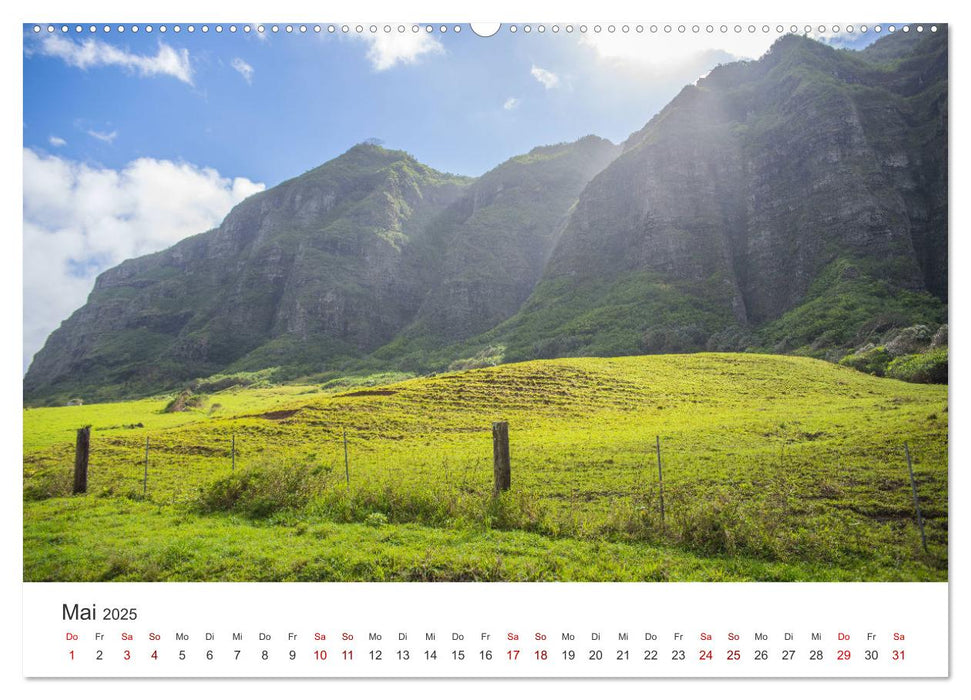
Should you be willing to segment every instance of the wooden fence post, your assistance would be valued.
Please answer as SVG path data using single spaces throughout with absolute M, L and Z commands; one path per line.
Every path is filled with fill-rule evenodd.
M 236 443 L 235 437 L 235 433 L 232 434 L 231 453 L 231 469 L 234 473 L 235 470 L 236 454 L 235 441 Z
M 904 443 L 906 458 L 907 460 L 915 507 L 918 525 L 920 530 L 922 544 L 925 553 L 928 551 L 923 520 L 919 505 L 918 496 L 908 443 Z
M 147 486 L 149 466 L 149 436 L 146 436 L 145 447 L 145 462 L 144 467 L 143 490 L 143 495 L 147 493 Z
M 660 444 L 659 436 L 656 436 L 656 446 L 659 480 L 660 512 L 662 531 L 664 530 L 665 522 L 665 513 L 663 491 L 663 479 Z
M 493 433 L 494 479 L 494 495 L 498 495 L 502 491 L 510 490 L 511 481 L 511 471 L 508 426 L 508 422 L 494 422 L 492 427 Z
M 345 473 L 346 485 L 349 489 L 349 469 L 348 446 L 347 439 L 346 426 L 343 430 L 343 441 L 345 464 Z
M 90 442 L 90 430 L 91 426 L 86 426 L 77 430 L 74 475 L 73 494 L 86 493 L 87 489 L 87 478 Z

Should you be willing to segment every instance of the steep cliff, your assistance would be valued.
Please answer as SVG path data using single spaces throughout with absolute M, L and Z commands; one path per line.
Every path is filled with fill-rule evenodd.
M 846 347 L 884 326 L 943 321 L 947 286 L 947 38 L 944 31 L 914 41 L 888 36 L 864 52 L 840 51 L 803 37 L 785 36 L 759 61 L 723 65 L 683 91 L 641 130 L 624 142 L 624 152 L 586 187 L 536 289 L 519 314 L 483 341 L 508 343 L 507 359 L 541 356 L 761 348 L 816 353 Z
M 393 343 L 376 354 L 390 360 L 412 350 L 432 350 L 486 331 L 515 314 L 533 290 L 584 186 L 620 153 L 619 147 L 601 138 L 589 136 L 573 143 L 535 148 L 527 154 L 513 158 L 480 177 L 440 221 L 448 231 L 440 263 L 441 279 L 430 291 L 414 320 Z
M 573 144 L 542 147 L 507 162 L 477 180 L 438 173 L 403 153 L 363 143 L 320 167 L 255 196 L 235 207 L 217 229 L 185 240 L 167 250 L 125 262 L 99 276 L 87 303 L 57 329 L 34 359 L 23 383 L 27 399 L 78 391 L 90 397 L 152 391 L 220 371 L 282 367 L 284 376 L 316 371 L 368 355 L 405 331 L 398 344 L 407 349 L 439 345 L 478 333 L 513 315 L 530 293 L 572 205 L 585 184 L 617 154 L 618 147 L 603 139 L 588 137 Z
M 99 276 L 86 305 L 64 322 L 35 357 L 24 380 L 25 396 L 96 387 L 126 391 L 141 391 L 216 372 L 230 366 L 249 368 L 322 362 L 363 354 L 387 342 L 418 310 L 435 269 L 429 258 L 439 247 L 429 223 L 462 195 L 470 180 L 437 173 L 403 153 L 362 144 L 317 169 L 249 198 L 234 208 L 217 229 L 188 239 L 164 251 L 125 262 Z

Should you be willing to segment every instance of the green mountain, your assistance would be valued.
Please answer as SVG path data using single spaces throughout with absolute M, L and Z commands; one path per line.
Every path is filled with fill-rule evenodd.
M 761 60 L 721 66 L 682 92 L 652 120 L 623 144 L 623 153 L 586 187 L 536 289 L 518 314 L 480 342 L 507 345 L 506 360 L 539 357 L 753 349 L 836 357 L 888 330 L 920 323 L 941 324 L 947 315 L 947 39 L 944 31 L 915 41 L 903 34 L 882 39 L 863 52 L 840 51 L 804 37 L 782 37 Z
M 155 254 L 125 262 L 100 276 L 87 302 L 52 334 L 24 377 L 25 400 L 33 403 L 151 393 L 216 373 L 279 367 L 278 377 L 384 369 L 430 370 L 533 358 L 752 349 L 837 358 L 917 323 L 934 329 L 947 319 L 947 32 L 889 35 L 862 51 L 837 50 L 807 38 L 786 35 L 761 60 L 720 66 L 683 92 L 619 147 L 592 135 L 574 143 L 537 148 L 475 179 L 439 173 L 404 154 L 364 143 L 318 168 L 240 203 L 217 228 Z
M 23 382 L 26 400 L 75 395 L 99 398 L 150 392 L 223 371 L 282 367 L 291 375 L 346 364 L 387 344 L 400 334 L 402 343 L 419 346 L 431 339 L 456 340 L 486 329 L 514 314 L 532 289 L 570 209 L 585 184 L 616 155 L 618 147 L 605 140 L 590 136 L 575 143 L 534 149 L 475 180 L 436 172 L 405 153 L 362 143 L 328 163 L 236 205 L 217 229 L 191 237 L 164 251 L 128 261 L 99 275 L 88 301 L 56 330 L 34 359 Z
M 421 354 L 484 332 L 515 314 L 533 290 L 584 186 L 619 154 L 619 147 L 595 136 L 588 136 L 574 143 L 535 148 L 527 154 L 513 158 L 480 177 L 451 209 L 447 240 L 439 261 L 440 277 L 423 302 L 415 318 L 393 342 L 375 354 L 390 361 L 416 350 Z

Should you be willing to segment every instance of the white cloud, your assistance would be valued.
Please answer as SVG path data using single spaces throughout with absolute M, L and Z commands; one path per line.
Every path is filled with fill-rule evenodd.
M 446 52 L 443 46 L 433 35 L 423 32 L 387 33 L 382 32 L 355 34 L 354 37 L 367 42 L 369 46 L 367 53 L 367 57 L 375 71 L 383 71 L 391 68 L 398 64 L 412 64 L 417 62 L 421 56 L 440 54 Z
M 252 80 L 254 72 L 253 67 L 241 58 L 236 57 L 232 59 L 231 64 L 232 68 L 239 72 L 244 79 L 248 84 L 252 84 Z
M 57 136 L 53 135 L 49 137 L 49 144 L 54 147 L 62 147 L 67 144 L 66 140 Z
M 113 143 L 118 134 L 117 131 L 105 132 L 94 130 L 87 130 L 86 133 L 91 137 L 109 144 Z
M 533 65 L 530 72 L 533 77 L 538 81 L 548 90 L 556 87 L 560 84 L 560 80 L 559 76 L 552 72 L 534 65 Z
M 520 99 L 514 97 L 510 97 L 504 102 L 503 107 L 504 110 L 513 110 L 518 107 L 521 101 Z
M 613 64 L 662 72 L 677 68 L 686 64 L 695 65 L 700 58 L 707 56 L 726 61 L 744 59 L 756 59 L 763 55 L 779 36 L 773 32 L 768 33 L 743 31 L 738 33 L 730 32 L 718 35 L 670 33 L 661 32 L 647 34 L 625 33 L 584 33 L 579 40 L 579 44 L 593 50 L 598 58 Z
M 595 60 L 613 72 L 637 76 L 645 80 L 658 79 L 692 80 L 698 76 L 704 77 L 715 66 L 740 60 L 758 60 L 785 34 L 791 32 L 791 25 L 783 27 L 783 32 L 778 32 L 774 26 L 770 32 L 735 31 L 734 25 L 725 25 L 727 30 L 723 33 L 719 24 L 715 34 L 670 32 L 644 33 L 587 33 L 579 36 L 579 46 L 592 52 Z M 826 28 L 821 32 L 815 26 L 810 34 L 803 34 L 805 26 L 798 24 L 796 33 L 832 46 L 860 48 L 875 39 L 874 33 L 850 32 L 843 28 Z
M 210 168 L 202 168 L 191 164 L 143 158 L 131 162 L 119 170 L 96 167 L 55 156 L 45 155 L 24 149 L 24 337 L 23 354 L 24 368 L 58 324 L 84 303 L 98 273 L 129 258 L 161 250 L 190 235 L 214 228 L 235 204 L 265 187 L 244 178 L 227 178 Z
M 138 55 L 113 45 L 91 38 L 77 42 L 56 34 L 49 34 L 39 41 L 40 54 L 59 58 L 69 65 L 85 70 L 92 67 L 109 66 L 117 66 L 143 77 L 162 75 L 168 75 L 192 85 L 192 69 L 188 49 L 177 50 L 159 41 L 157 55 Z

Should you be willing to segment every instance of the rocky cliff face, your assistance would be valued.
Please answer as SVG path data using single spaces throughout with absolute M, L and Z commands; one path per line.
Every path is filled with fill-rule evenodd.
M 506 162 L 479 178 L 439 223 L 447 229 L 440 264 L 441 277 L 428 293 L 414 321 L 393 344 L 378 355 L 389 358 L 413 348 L 431 349 L 485 332 L 516 313 L 533 290 L 584 186 L 621 152 L 619 147 L 601 138 L 589 136 L 574 143 L 540 147 Z
M 587 186 L 532 298 L 502 332 L 516 357 L 543 354 L 626 353 L 757 347 L 809 351 L 850 344 L 869 322 L 907 323 L 929 317 L 941 322 L 947 284 L 946 153 L 946 37 L 944 31 L 898 48 L 890 36 L 863 52 L 839 51 L 803 37 L 784 36 L 761 61 L 720 66 L 695 85 L 686 87 L 667 107 L 624 144 L 624 153 Z M 832 306 L 832 313 L 803 305 Z M 619 318 L 627 319 L 628 330 L 618 329 Z
M 36 356 L 24 380 L 25 397 L 104 388 L 107 394 L 147 391 L 224 370 L 280 367 L 309 371 L 373 352 L 410 326 L 404 342 L 431 343 L 465 338 L 513 315 L 530 292 L 566 216 L 586 182 L 609 162 L 619 148 L 604 139 L 589 137 L 576 143 L 542 148 L 508 162 L 475 181 L 436 172 L 405 154 L 362 143 L 329 163 L 238 204 L 217 229 L 185 240 L 165 251 L 126 262 L 100 275 L 86 305 L 65 321 Z
M 426 239 L 427 223 L 460 197 L 470 182 L 434 171 L 402 153 L 362 144 L 323 166 L 244 201 L 232 210 L 219 228 L 183 241 L 163 252 L 128 261 L 100 275 L 86 305 L 65 321 L 35 358 L 25 379 L 26 396 L 72 386 L 113 385 L 138 389 L 213 373 L 233 364 L 252 367 L 362 354 L 390 340 L 421 305 L 428 266 L 423 254 L 431 244 Z
M 457 358 L 486 355 L 509 360 L 567 355 L 755 349 L 826 356 L 859 346 L 896 328 L 945 322 L 947 294 L 947 36 L 944 28 L 936 34 L 887 36 L 861 52 L 839 51 L 803 37 L 785 36 L 760 60 L 720 66 L 683 92 L 620 147 L 595 137 L 533 150 L 474 180 L 438 173 L 403 153 L 361 144 L 329 163 L 240 203 L 217 229 L 183 241 L 166 251 L 126 262 L 100 276 L 87 303 L 52 334 L 23 381 L 28 401 L 78 394 L 94 398 L 153 391 L 219 371 L 282 367 L 291 375 L 360 366 L 441 369 Z

